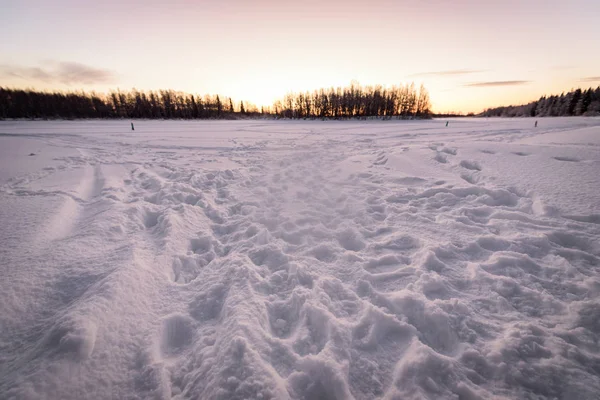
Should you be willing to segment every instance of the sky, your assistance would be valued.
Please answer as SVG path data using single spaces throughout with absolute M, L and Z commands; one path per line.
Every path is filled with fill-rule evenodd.
M 288 92 L 348 85 L 353 79 L 364 85 L 380 84 L 385 86 L 413 82 L 428 89 L 435 112 L 478 112 L 493 106 L 526 103 L 543 95 L 600 85 L 600 7 L 597 0 L 302 0 L 199 0 L 119 0 L 92 1 L 78 0 L 0 0 L 0 86 L 44 90 L 80 90 L 104 92 L 119 88 L 144 90 L 171 89 L 191 93 L 224 95 L 261 105 L 270 105 Z

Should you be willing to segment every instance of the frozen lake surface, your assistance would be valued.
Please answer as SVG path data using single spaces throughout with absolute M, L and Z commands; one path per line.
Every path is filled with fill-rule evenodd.
M 128 121 L 0 122 L 0 399 L 377 399 L 598 399 L 600 384 L 600 118 L 557 118 L 540 120 L 536 129 L 532 119 L 463 119 L 447 121 L 137 121 L 132 132 Z

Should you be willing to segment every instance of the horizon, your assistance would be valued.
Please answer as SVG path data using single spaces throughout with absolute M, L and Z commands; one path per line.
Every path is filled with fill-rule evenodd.
M 140 90 L 136 88 L 127 89 L 117 88 L 102 92 L 91 90 L 80 89 L 54 90 L 50 89 L 44 90 L 37 90 L 34 88 L 20 88 L 2 87 L 0 84 L 0 89 L 4 89 L 10 91 L 28 91 L 32 93 L 57 94 L 68 94 L 96 96 L 108 100 L 113 93 L 133 94 L 138 93 L 148 95 L 152 93 L 159 95 L 164 91 L 169 91 L 187 96 L 192 96 L 202 99 L 219 97 L 225 106 L 232 102 L 235 110 L 226 112 L 240 113 L 241 103 L 247 110 L 250 109 L 249 113 L 274 114 L 277 107 L 281 107 L 285 96 L 303 94 L 302 92 L 296 93 L 290 92 L 276 100 L 273 104 L 265 105 L 257 105 L 249 101 L 242 99 L 236 99 L 216 93 L 191 93 L 165 88 L 158 89 Z M 534 99 L 522 103 L 506 104 L 487 107 L 479 112 L 450 111 L 435 111 L 429 110 L 429 114 L 433 116 L 448 117 L 454 116 L 459 117 L 480 116 L 491 110 L 496 110 L 502 108 L 515 108 L 527 106 L 544 98 L 567 95 L 577 90 L 584 92 L 588 90 L 597 90 L 600 85 L 587 87 L 580 87 L 559 93 L 545 93 Z M 321 89 L 325 90 L 332 89 L 347 89 L 349 85 L 336 88 L 320 88 L 309 92 L 314 93 Z M 391 89 L 392 87 L 383 86 L 382 89 Z M 353 82 L 353 84 L 359 84 L 359 82 Z M 362 86 L 363 89 L 369 88 Z
M 218 4 L 180 0 L 164 5 L 157 1 L 119 3 L 111 0 L 100 4 L 83 4 L 68 0 L 46 3 L 36 0 L 26 2 L 8 1 L 0 18 L 0 34 L 13 40 L 0 43 L 0 86 L 45 91 L 79 91 L 105 93 L 119 89 L 144 91 L 166 89 L 187 93 L 216 94 L 260 106 L 269 106 L 289 92 L 302 92 L 347 85 L 354 80 L 365 86 L 380 85 L 387 87 L 413 82 L 424 85 L 430 93 L 433 113 L 478 113 L 487 108 L 528 103 L 544 95 L 552 95 L 578 88 L 597 87 L 600 83 L 600 55 L 588 50 L 596 45 L 600 32 L 592 0 L 578 0 L 568 4 L 531 0 L 525 4 L 512 0 L 497 4 L 481 4 L 472 0 L 465 0 L 451 4 L 441 1 L 418 4 L 380 0 L 365 7 L 354 1 L 347 2 L 331 1 L 321 4 L 311 0 L 300 5 L 264 0 L 248 4 L 239 0 Z M 569 34 L 557 33 L 556 27 L 567 24 Z

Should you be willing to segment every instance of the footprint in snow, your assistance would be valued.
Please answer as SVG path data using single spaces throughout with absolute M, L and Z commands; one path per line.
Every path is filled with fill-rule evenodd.
M 159 336 L 159 344 L 162 355 L 167 357 L 179 354 L 182 351 L 191 344 L 194 336 L 193 321 L 191 318 L 180 314 L 173 314 L 163 320 Z
M 477 162 L 473 161 L 463 160 L 460 162 L 460 166 L 467 169 L 472 170 L 481 171 L 482 169 L 480 165 Z
M 435 156 L 434 155 L 434 160 L 440 163 L 447 163 L 447 157 L 440 152 L 437 152 Z
M 457 153 L 457 148 L 452 148 L 444 147 L 441 151 L 447 154 L 452 155 L 456 155 Z
M 565 156 L 559 156 L 555 157 L 551 157 L 554 159 L 559 161 L 570 162 L 580 162 L 581 160 L 577 158 L 573 157 Z

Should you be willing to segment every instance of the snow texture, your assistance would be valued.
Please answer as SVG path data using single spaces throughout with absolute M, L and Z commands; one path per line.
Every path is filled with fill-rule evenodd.
M 54 122 L 0 122 L 0 399 L 492 399 L 598 399 L 600 384 L 600 119 L 586 118 L 541 119 L 535 130 L 531 119 L 465 119 L 446 121 L 291 121 L 137 122 L 132 133 L 128 121 Z

